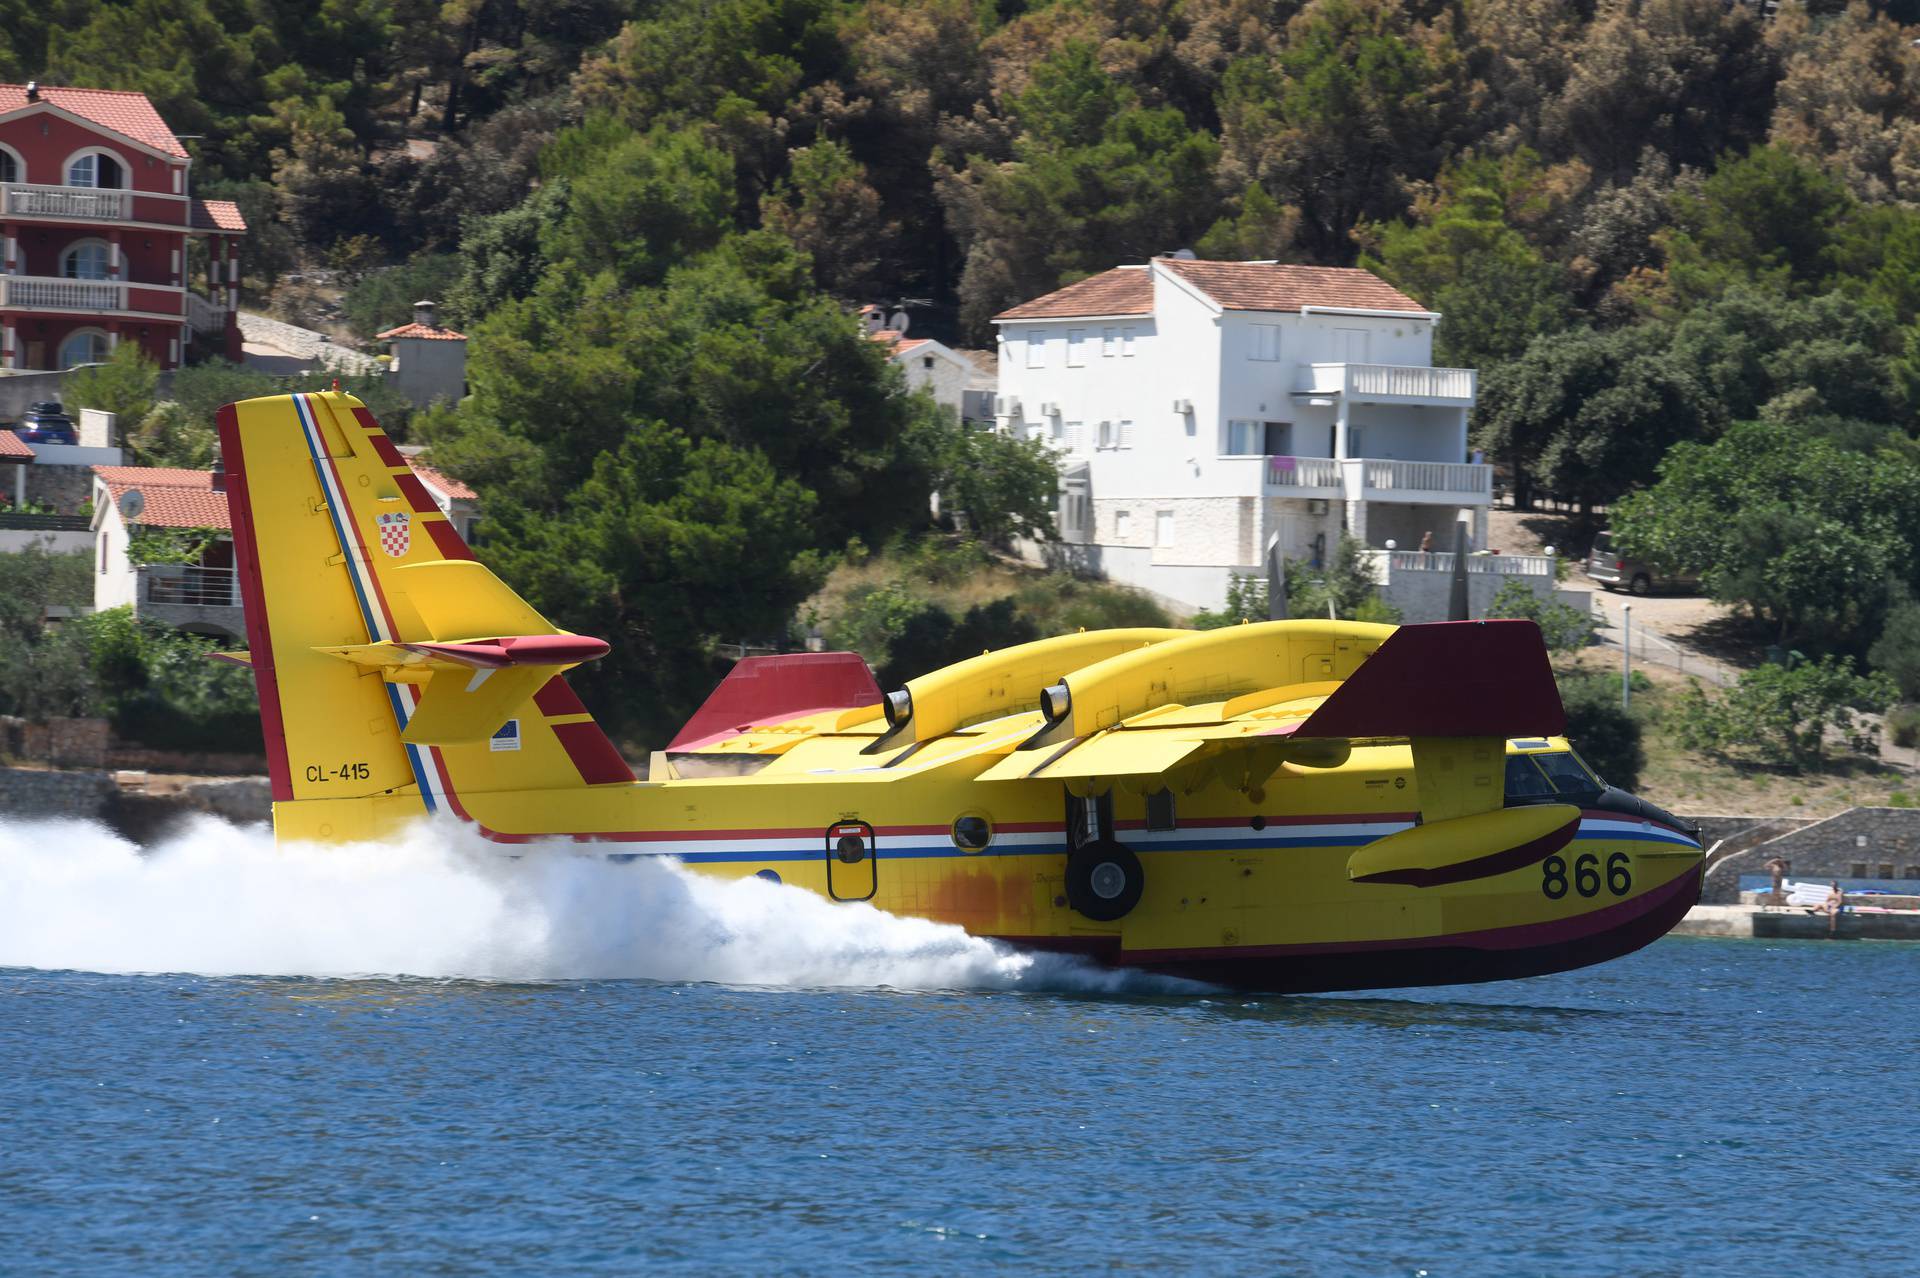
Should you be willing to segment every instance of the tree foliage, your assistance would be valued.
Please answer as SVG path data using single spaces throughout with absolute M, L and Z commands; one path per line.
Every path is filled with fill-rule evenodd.
M 1830 655 L 1822 658 L 1765 664 L 1742 675 L 1735 687 L 1713 695 L 1692 680 L 1674 708 L 1681 742 L 1691 748 L 1750 758 L 1796 771 L 1818 769 L 1825 763 L 1835 735 L 1849 742 L 1870 740 L 1877 730 L 1856 719 L 1857 711 L 1882 712 L 1895 697 L 1892 682 L 1881 674 L 1857 675 L 1849 659 Z

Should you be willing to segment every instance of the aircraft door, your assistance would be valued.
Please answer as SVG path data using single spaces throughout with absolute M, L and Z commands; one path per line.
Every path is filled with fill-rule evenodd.
M 825 856 L 829 897 L 841 901 L 863 901 L 871 899 L 877 891 L 877 847 L 873 827 L 864 821 L 851 820 L 838 823 L 828 829 L 825 836 Z

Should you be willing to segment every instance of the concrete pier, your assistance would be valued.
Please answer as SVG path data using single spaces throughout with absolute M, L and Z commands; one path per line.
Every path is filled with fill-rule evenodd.
M 1745 905 L 1698 905 L 1672 930 L 1675 935 L 1730 937 L 1745 939 L 1828 939 L 1828 917 L 1823 913 L 1810 914 L 1800 909 L 1764 908 Z M 1840 918 L 1833 939 L 1853 940 L 1862 939 L 1920 941 L 1920 910 L 1861 911 L 1850 908 Z

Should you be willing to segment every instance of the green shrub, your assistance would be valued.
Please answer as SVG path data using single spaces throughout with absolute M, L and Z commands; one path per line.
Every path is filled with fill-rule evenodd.
M 1920 744 L 1920 705 L 1907 704 L 1894 707 L 1885 717 L 1885 726 L 1891 742 L 1898 747 L 1910 749 Z
M 1609 675 L 1595 674 L 1561 675 L 1559 685 L 1568 720 L 1567 737 L 1579 753 L 1608 783 L 1629 790 L 1636 789 L 1646 761 L 1640 721 L 1622 707 L 1617 679 Z
M 1503 582 L 1486 611 L 1486 618 L 1510 618 L 1532 620 L 1539 626 L 1548 649 L 1553 652 L 1574 652 L 1592 643 L 1595 626 L 1589 613 L 1555 599 L 1541 599 L 1520 577 L 1510 577 Z
M 1694 680 L 1678 701 L 1677 734 L 1684 746 L 1724 754 L 1738 752 L 1797 771 L 1821 767 L 1826 759 L 1826 736 L 1832 731 L 1863 747 L 1870 745 L 1873 732 L 1861 729 L 1854 712 L 1884 707 L 1895 696 L 1892 681 L 1883 674 L 1855 676 L 1849 658 L 1827 656 L 1813 662 L 1793 655 L 1788 664 L 1767 664 L 1745 673 L 1734 687 L 1710 695 Z

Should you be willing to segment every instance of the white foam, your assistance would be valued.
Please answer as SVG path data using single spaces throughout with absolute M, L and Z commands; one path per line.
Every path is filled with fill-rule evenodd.
M 569 844 L 527 845 L 516 858 L 456 823 L 420 823 L 391 844 L 277 846 L 267 831 L 204 818 L 152 849 L 142 849 L 91 823 L 0 821 L 0 966 L 94 971 L 306 976 L 401 975 L 499 980 L 632 979 L 773 986 L 1162 991 L 1200 988 L 1144 975 L 1107 971 L 1075 958 L 1022 953 L 943 924 L 888 914 L 863 904 L 835 904 L 804 890 L 755 879 L 720 880 L 656 859 L 611 863 L 606 844 L 587 852 Z

